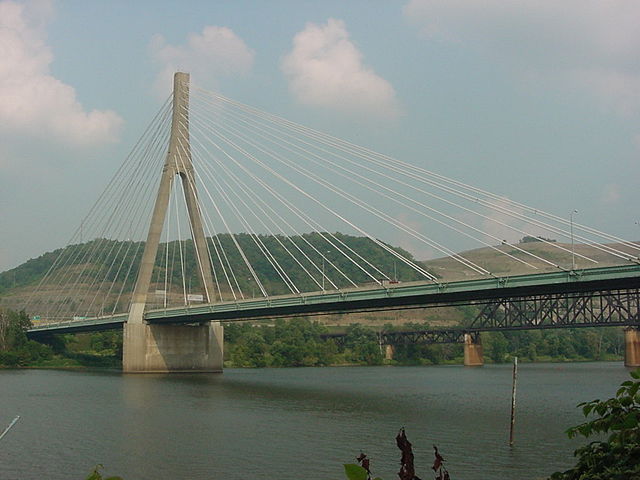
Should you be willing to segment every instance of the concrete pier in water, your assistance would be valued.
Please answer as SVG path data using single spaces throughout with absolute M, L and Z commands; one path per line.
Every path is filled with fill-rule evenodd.
M 130 373 L 207 372 L 222 372 L 223 366 L 223 327 L 218 323 L 211 322 L 203 325 L 160 325 L 138 324 L 125 324 L 123 342 L 123 370 Z
M 394 352 L 394 346 L 390 344 L 386 344 L 385 346 L 384 344 L 384 352 L 385 360 L 393 360 Z
M 625 329 L 625 367 L 640 367 L 640 329 L 632 327 Z
M 475 338 L 470 334 L 464 334 L 464 366 L 482 366 L 484 365 L 482 344 L 481 344 L 479 336 Z

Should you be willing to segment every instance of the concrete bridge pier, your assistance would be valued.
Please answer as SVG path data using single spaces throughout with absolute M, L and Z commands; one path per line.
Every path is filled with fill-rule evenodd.
M 223 368 L 223 328 L 219 322 L 209 322 L 204 324 L 192 325 L 152 325 L 145 323 L 128 323 L 124 324 L 123 347 L 123 372 L 128 373 L 181 373 L 222 372 Z
M 640 367 L 640 329 L 633 327 L 625 328 L 625 367 Z
M 391 344 L 385 344 L 384 346 L 383 344 L 384 350 L 385 361 L 386 360 L 393 360 L 394 350 L 394 346 Z
M 483 354 L 483 350 L 479 335 L 479 334 L 473 335 L 465 332 L 464 337 L 464 366 L 484 366 Z

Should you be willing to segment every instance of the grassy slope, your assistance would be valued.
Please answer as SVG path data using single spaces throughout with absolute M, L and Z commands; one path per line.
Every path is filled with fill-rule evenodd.
M 510 246 L 501 245 L 494 248 L 486 247 L 463 252 L 459 254 L 466 259 L 482 266 L 497 276 L 507 276 L 549 271 L 556 271 L 558 267 L 548 264 Z M 571 245 L 559 243 L 548 244 L 540 242 L 517 244 L 518 248 L 537 256 L 542 257 L 564 268 L 570 268 L 572 264 Z M 576 268 L 583 269 L 624 264 L 625 260 L 603 252 L 592 246 L 577 243 L 574 248 L 575 254 Z M 429 269 L 440 275 L 443 281 L 452 281 L 473 278 L 479 276 L 451 257 L 446 257 L 424 262 Z M 506 252 L 533 265 L 536 269 L 519 262 L 499 252 Z M 583 259 L 580 255 L 588 257 L 596 261 L 596 263 Z M 611 244 L 612 247 L 624 250 L 619 244 Z

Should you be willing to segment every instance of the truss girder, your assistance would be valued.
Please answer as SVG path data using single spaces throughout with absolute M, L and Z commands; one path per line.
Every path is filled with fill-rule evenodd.
M 480 312 L 468 327 L 453 329 L 426 329 L 425 330 L 377 332 L 379 344 L 402 345 L 419 343 L 430 344 L 465 343 L 465 335 L 469 335 L 474 343 L 478 341 L 480 333 L 484 331 L 509 330 L 531 330 L 536 329 L 623 326 L 640 328 L 640 289 L 632 289 L 538 295 L 499 299 L 491 302 L 480 304 Z M 344 341 L 346 333 L 321 335 L 326 339 L 331 338 L 340 344 Z
M 481 306 L 480 312 L 468 327 L 470 330 L 485 331 L 503 329 L 513 330 L 524 329 L 563 328 L 597 326 L 632 326 L 640 324 L 640 289 L 615 290 L 573 293 L 559 293 L 498 299 Z
M 379 336 L 381 344 L 399 345 L 414 344 L 418 343 L 427 344 L 437 344 L 464 343 L 465 339 L 465 334 L 469 334 L 475 343 L 479 337 L 479 332 L 470 332 L 459 330 L 423 330 L 424 331 L 401 332 L 403 331 L 393 332 L 381 332 Z

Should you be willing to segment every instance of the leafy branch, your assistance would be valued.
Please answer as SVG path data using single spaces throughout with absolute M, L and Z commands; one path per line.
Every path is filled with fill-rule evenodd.
M 640 478 L 640 369 L 630 373 L 633 380 L 623 382 L 614 397 L 602 401 L 598 399 L 579 404 L 585 417 L 593 415 L 598 417 L 573 427 L 566 431 L 569 438 L 574 438 L 579 435 L 587 438 L 593 435 L 608 435 L 607 441 L 594 441 L 576 450 L 573 455 L 579 459 L 576 466 L 564 472 L 557 472 L 550 476 L 551 480 L 603 480 Z

